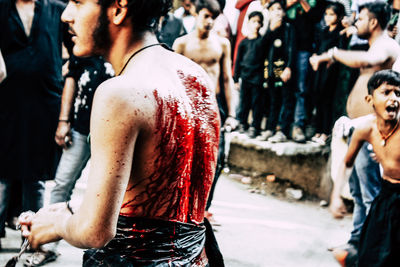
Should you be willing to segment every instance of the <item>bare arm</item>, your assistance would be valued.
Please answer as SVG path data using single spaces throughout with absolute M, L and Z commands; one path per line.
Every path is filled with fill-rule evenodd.
M 71 109 L 73 105 L 74 98 L 76 87 L 75 79 L 71 77 L 67 77 L 65 81 L 61 102 L 61 108 L 60 112 L 58 125 L 55 136 L 55 140 L 57 144 L 65 148 L 67 145 L 65 141 L 65 137 L 70 135 L 71 124 L 70 124 L 69 120 Z
M 334 183 L 333 189 L 331 195 L 330 210 L 332 214 L 335 218 L 341 218 L 346 212 L 343 202 L 341 198 L 341 193 L 345 184 L 347 183 L 352 172 L 352 167 L 354 163 L 356 157 L 359 151 L 365 140 L 365 132 L 364 128 L 359 130 L 355 130 L 352 136 L 351 142 L 349 148 L 343 161 L 341 162 L 337 171 L 337 179 Z
M 115 235 L 117 222 L 121 205 L 130 176 L 135 144 L 139 131 L 138 118 L 134 116 L 132 110 L 136 104 L 129 93 L 119 89 L 114 79 L 107 82 L 97 89 L 93 104 L 91 122 L 91 166 L 87 188 L 80 208 L 72 216 L 65 207 L 65 203 L 55 212 L 55 207 L 51 205 L 39 211 L 31 222 L 31 233 L 28 240 L 34 248 L 39 245 L 63 238 L 72 245 L 82 248 L 100 248 L 107 244 Z
M 177 53 L 183 55 L 184 51 L 184 44 L 183 37 L 180 37 L 176 39 L 173 44 L 172 49 Z
M 5 63 L 1 52 L 0 50 L 0 83 L 5 79 L 7 75 Z
M 228 116 L 235 117 L 234 102 L 233 103 L 234 98 L 233 94 L 234 84 L 232 76 L 231 67 L 231 57 L 230 44 L 228 40 L 224 38 L 223 41 L 223 50 L 222 67 L 222 71 L 224 86 L 224 91 L 226 99 L 226 101 L 228 109 Z

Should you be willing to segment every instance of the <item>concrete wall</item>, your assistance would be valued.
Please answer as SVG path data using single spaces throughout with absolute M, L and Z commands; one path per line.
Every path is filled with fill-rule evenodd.
M 233 137 L 231 143 L 229 157 L 229 165 L 244 170 L 261 174 L 268 174 L 272 173 L 282 179 L 288 180 L 302 189 L 309 194 L 316 196 L 322 199 L 329 199 L 330 190 L 332 185 L 329 172 L 327 171 L 329 153 L 329 149 L 310 142 L 306 144 L 298 144 L 291 142 L 276 144 L 250 139 L 243 135 L 233 133 Z

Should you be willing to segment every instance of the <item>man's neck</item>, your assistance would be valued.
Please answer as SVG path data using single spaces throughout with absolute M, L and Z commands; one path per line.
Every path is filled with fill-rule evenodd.
M 203 39 L 203 40 L 208 38 L 210 34 L 210 31 L 205 31 L 198 29 L 196 29 L 197 36 L 199 39 Z
M 116 74 L 119 74 L 124 67 L 124 66 L 129 64 L 129 58 L 137 51 L 145 46 L 153 44 L 158 43 L 158 42 L 154 34 L 149 32 L 145 33 L 139 37 L 134 38 L 131 34 L 125 34 L 122 30 L 117 37 L 113 39 L 116 40 L 105 57 L 107 61 L 109 61 L 112 65 Z
M 255 39 L 259 36 L 258 32 L 254 32 L 256 33 L 250 33 L 247 38 L 250 40 Z
M 384 33 L 385 32 L 380 29 L 378 30 L 376 30 L 371 33 L 371 35 L 368 40 L 369 46 L 370 46 L 378 39 L 383 36 Z

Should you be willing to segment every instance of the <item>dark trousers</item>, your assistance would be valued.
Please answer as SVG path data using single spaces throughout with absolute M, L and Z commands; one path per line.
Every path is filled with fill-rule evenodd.
M 269 103 L 266 129 L 273 131 L 279 128 L 287 135 L 289 134 L 290 126 L 293 120 L 294 106 L 294 92 L 289 83 L 284 83 L 278 80 L 272 80 L 268 82 L 268 87 Z
M 263 111 L 265 108 L 265 102 L 266 98 L 265 95 L 265 91 L 261 84 L 257 84 L 249 83 L 245 81 L 242 81 L 240 89 L 239 108 L 238 106 L 237 117 L 240 123 L 247 128 L 248 126 L 248 118 L 250 110 L 252 111 L 253 120 L 252 121 L 251 126 L 260 131 L 261 126 L 261 122 L 263 117 Z
M 26 211 L 30 210 L 36 212 L 43 207 L 44 193 L 45 189 L 45 185 L 43 181 L 21 181 L 22 191 L 22 211 Z M 5 236 L 5 226 L 6 216 L 10 200 L 15 192 L 11 191 L 12 185 L 12 181 L 7 179 L 0 179 L 0 238 Z

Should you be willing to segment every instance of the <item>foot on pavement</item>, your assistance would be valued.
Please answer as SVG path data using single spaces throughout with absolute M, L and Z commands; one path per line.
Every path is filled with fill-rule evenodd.
M 55 261 L 59 255 L 59 253 L 52 251 L 48 250 L 50 251 L 38 251 L 28 256 L 24 262 L 24 266 L 31 267 L 42 266 L 48 263 L 49 262 Z

